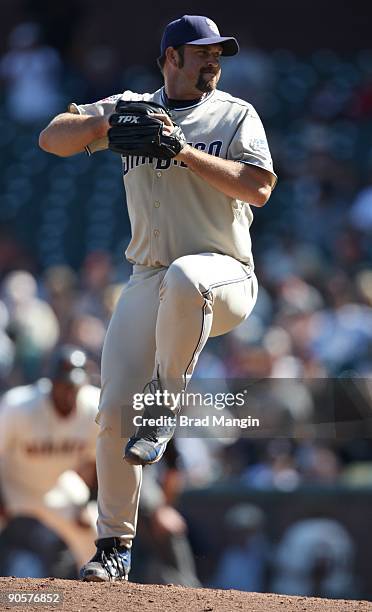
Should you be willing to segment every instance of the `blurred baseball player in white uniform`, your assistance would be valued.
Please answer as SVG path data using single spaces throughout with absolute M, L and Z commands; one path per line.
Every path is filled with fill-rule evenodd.
M 159 461 L 174 430 L 174 420 L 158 426 L 139 426 L 127 443 L 124 462 L 120 420 L 133 403 L 133 395 L 148 387 L 155 397 L 158 390 L 177 392 L 185 389 L 208 337 L 224 334 L 246 319 L 255 304 L 257 292 L 249 230 L 253 217 L 250 206 L 263 206 L 269 198 L 276 181 L 264 128 L 254 108 L 250 104 L 216 89 L 221 74 L 220 55 L 235 55 L 239 49 L 236 38 L 220 36 L 216 23 L 205 17 L 186 15 L 168 24 L 164 31 L 158 63 L 164 77 L 164 87 L 151 94 L 139 94 L 129 91 L 86 105 L 71 104 L 68 112 L 57 116 L 40 135 L 40 146 L 47 151 L 64 157 L 85 150 L 90 153 L 108 148 L 108 120 L 119 99 L 130 101 L 143 100 L 163 105 L 184 133 L 187 143 L 172 160 L 146 157 L 123 157 L 123 174 L 132 235 L 125 257 L 134 265 L 132 276 L 119 301 L 109 327 L 102 355 L 102 389 L 98 421 L 101 427 L 97 445 L 98 501 L 98 530 L 97 553 L 82 571 L 82 579 L 95 581 L 126 579 L 130 568 L 130 548 L 135 535 L 142 466 Z M 175 129 L 169 117 L 162 116 L 164 134 Z M 144 419 L 152 413 L 146 409 Z
M 64 344 L 53 357 L 49 378 L 42 379 L 31 385 L 14 388 L 2 396 L 0 404 L 0 486 L 4 513 L 9 526 L 15 518 L 33 518 L 58 534 L 71 550 L 78 565 L 87 553 L 88 542 L 92 542 L 95 530 L 82 528 L 81 513 L 89 501 L 89 488 L 78 473 L 91 483 L 95 480 L 95 450 L 98 428 L 95 422 L 99 401 L 99 389 L 89 384 L 85 368 L 86 360 L 85 353 L 76 347 Z M 28 545 L 19 533 L 19 541 L 13 543 L 16 550 L 27 549 Z M 41 536 L 40 550 L 48 546 Z M 6 567 L 3 550 L 1 563 Z M 10 540 L 4 536 L 0 543 Z

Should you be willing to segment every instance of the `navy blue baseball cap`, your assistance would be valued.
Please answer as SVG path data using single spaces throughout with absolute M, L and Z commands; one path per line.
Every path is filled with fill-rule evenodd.
M 232 37 L 221 37 L 217 26 L 209 17 L 194 15 L 185 15 L 182 17 L 169 23 L 165 28 L 161 42 L 161 56 L 163 56 L 167 47 L 175 47 L 186 44 L 203 45 L 221 44 L 223 48 L 222 56 L 231 56 L 237 54 L 239 50 L 239 46 L 237 40 Z

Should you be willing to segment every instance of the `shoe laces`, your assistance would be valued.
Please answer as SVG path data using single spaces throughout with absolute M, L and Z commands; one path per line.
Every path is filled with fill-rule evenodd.
M 141 433 L 140 437 L 155 443 L 159 441 L 159 438 L 170 436 L 174 433 L 174 428 L 176 424 L 176 419 L 175 415 L 169 414 L 171 415 L 161 415 L 165 418 L 174 418 L 175 420 L 174 425 L 162 425 L 151 427 L 146 425 L 141 428 Z
M 143 436 L 143 439 L 156 443 L 158 442 L 158 439 L 156 435 L 155 431 L 152 430 L 148 432 Z
M 117 575 L 126 575 L 125 566 L 123 560 L 118 551 L 116 547 L 112 547 L 108 553 L 103 549 L 99 552 L 100 556 L 100 560 L 103 566 L 108 573 L 112 578 L 116 577 L 115 570 L 115 565 L 116 567 Z
M 139 428 L 140 433 L 140 437 L 151 442 L 157 443 L 161 437 L 171 436 L 174 431 L 174 425 L 161 425 L 153 427 L 145 425 Z M 166 409 L 162 406 L 158 406 L 159 410 L 159 414 L 156 413 L 156 405 L 154 410 L 151 412 L 147 407 L 144 416 L 155 418 L 159 417 L 176 419 L 179 409 L 171 411 Z M 143 393 L 147 392 L 155 396 L 156 391 L 163 391 L 160 379 L 159 377 L 152 380 L 146 384 L 143 390 Z

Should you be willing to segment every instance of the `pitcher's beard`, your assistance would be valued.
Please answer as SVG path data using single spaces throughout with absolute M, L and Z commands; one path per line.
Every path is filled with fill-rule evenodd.
M 203 74 L 200 74 L 198 80 L 196 84 L 196 88 L 203 93 L 209 93 L 215 89 L 216 87 L 214 80 L 215 79 L 211 79 L 207 81 L 204 77 Z

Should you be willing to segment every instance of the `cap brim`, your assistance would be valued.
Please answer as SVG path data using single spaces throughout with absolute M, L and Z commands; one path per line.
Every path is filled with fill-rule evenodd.
M 206 38 L 186 42 L 185 44 L 190 45 L 202 45 L 221 44 L 223 48 L 222 56 L 233 56 L 239 52 L 239 45 L 236 39 L 232 37 L 226 37 L 214 36 L 216 37 Z

